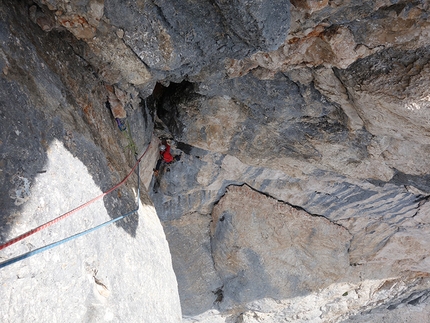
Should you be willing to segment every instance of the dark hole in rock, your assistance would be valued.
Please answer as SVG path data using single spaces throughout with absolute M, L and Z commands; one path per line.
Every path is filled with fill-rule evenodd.
M 182 102 L 187 101 L 187 98 L 191 95 L 194 88 L 194 84 L 187 81 L 184 81 L 180 83 L 175 83 L 171 82 L 169 86 L 166 87 L 159 83 L 156 84 L 152 95 L 155 101 L 156 113 L 158 117 L 167 127 L 174 136 L 180 134 L 182 130 L 182 126 L 178 120 L 179 118 L 178 107 Z

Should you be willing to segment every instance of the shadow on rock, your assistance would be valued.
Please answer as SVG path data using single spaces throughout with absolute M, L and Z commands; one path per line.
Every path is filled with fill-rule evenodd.
M 31 197 L 31 189 L 34 182 L 47 171 L 46 166 L 50 144 L 57 138 L 76 157 L 85 164 L 94 181 L 104 192 L 122 180 L 130 170 L 134 162 L 134 157 L 127 145 L 127 140 L 117 127 L 115 121 L 109 111 L 104 106 L 106 94 L 102 82 L 86 62 L 76 55 L 71 46 L 64 39 L 70 38 L 67 32 L 54 30 L 46 34 L 28 19 L 28 8 L 23 0 L 17 4 L 3 5 L 0 9 L 1 23 L 0 34 L 2 55 L 0 59 L 0 68 L 3 72 L 0 78 L 0 119 L 2 123 L 0 130 L 0 180 L 2 184 L 0 190 L 0 241 L 4 242 L 26 203 Z M 132 175 L 126 184 L 104 197 L 104 203 L 110 217 L 115 218 L 132 210 L 136 207 L 135 195 L 137 183 L 137 175 Z M 130 126 L 134 131 L 137 150 L 144 148 L 145 140 L 152 131 L 149 113 L 143 105 L 136 109 L 129 107 L 128 111 L 133 118 Z M 136 214 L 116 223 L 129 234 L 135 236 L 139 220 Z M 70 210 L 60 210 L 58 214 L 52 214 L 52 219 Z M 76 191 L 70 193 L 71 197 L 78 194 L 80 188 L 76 186 Z M 88 196 L 87 201 L 96 196 Z M 68 61 L 67 67 L 62 63 Z

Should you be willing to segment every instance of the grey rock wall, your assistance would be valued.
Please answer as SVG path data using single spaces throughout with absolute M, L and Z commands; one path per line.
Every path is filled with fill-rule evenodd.
M 348 180 L 335 174 L 320 173 L 317 180 L 311 176 L 305 178 L 291 177 L 280 171 L 262 167 L 255 167 L 244 164 L 235 157 L 204 152 L 200 149 L 191 148 L 188 155 L 184 153 L 181 161 L 170 166 L 170 171 L 164 175 L 161 187 L 171 188 L 151 195 L 162 220 L 171 246 L 181 246 L 172 249 L 174 270 L 177 274 L 184 312 L 187 316 L 198 317 L 204 322 L 216 319 L 212 309 L 234 311 L 236 317 L 247 309 L 265 312 L 276 311 L 270 304 L 258 309 L 262 300 L 273 299 L 280 301 L 282 293 L 292 302 L 298 302 L 297 297 L 308 296 L 302 300 L 319 306 L 339 300 L 326 300 L 324 295 L 343 294 L 347 291 L 356 288 L 361 298 L 349 292 L 351 298 L 341 297 L 343 309 L 336 315 L 329 307 L 317 312 L 323 317 L 341 316 L 368 310 L 380 302 L 389 302 L 390 297 L 407 297 L 410 292 L 408 284 L 423 275 L 423 282 L 414 286 L 426 289 L 427 240 L 428 204 L 423 196 L 393 184 L 375 185 L 366 181 Z M 331 221 L 323 239 L 308 234 L 301 228 L 278 232 L 285 224 L 270 219 L 274 212 L 279 212 L 281 217 L 288 217 L 289 205 L 302 210 L 306 216 L 314 217 L 312 230 L 320 230 L 321 226 L 315 224 L 322 216 Z M 326 264 L 330 268 L 336 268 L 336 278 L 323 274 L 325 280 L 332 277 L 333 282 L 319 288 L 311 288 L 312 282 L 322 282 L 320 269 L 310 269 L 307 276 L 303 265 L 311 259 L 322 266 L 329 257 L 316 261 L 324 249 L 333 251 L 334 262 Z M 279 247 L 281 256 L 292 252 L 296 258 L 288 264 L 295 263 L 297 267 L 291 268 L 286 264 L 277 262 L 270 256 L 276 257 L 265 239 L 276 239 L 274 243 L 288 244 L 291 234 L 298 239 L 291 245 Z M 226 190 L 245 183 L 253 188 L 253 193 L 237 193 L 230 199 L 238 206 L 234 213 L 227 211 L 221 212 Z M 292 274 L 298 267 L 303 276 L 297 276 L 295 288 L 279 290 L 283 284 L 271 284 L 263 279 L 268 276 L 275 280 L 283 272 L 287 275 Z M 323 240 L 337 241 L 339 236 L 335 233 L 340 227 L 348 233 L 345 250 L 338 253 Z M 385 283 L 392 284 L 393 276 L 398 283 L 387 291 L 392 295 L 367 293 L 367 288 L 374 290 Z M 187 169 L 201 169 L 198 174 L 193 175 L 194 183 L 180 180 L 187 177 L 184 164 L 191 165 Z M 279 313 L 279 317 L 293 319 L 296 312 L 310 311 L 301 305 L 291 311 L 291 316 Z M 272 200 L 280 204 L 279 210 L 273 211 L 260 200 Z M 215 239 L 211 237 L 210 228 L 216 223 L 220 236 L 229 238 Z M 260 251 L 268 258 L 264 260 L 245 256 Z M 257 268 L 274 270 L 272 266 L 278 266 L 276 273 L 256 273 Z M 233 215 L 241 217 L 241 222 L 233 226 L 229 220 Z M 217 301 L 220 288 L 223 292 L 223 301 Z M 323 294 L 313 294 L 310 290 L 324 290 Z M 236 301 L 237 297 L 249 298 L 242 302 Z M 246 295 L 254 295 L 252 291 L 261 296 L 254 298 Z M 244 288 L 239 296 L 236 289 Z M 330 234 L 336 234 L 336 238 L 329 239 Z M 293 253 L 294 248 L 304 248 Z M 237 266 L 227 271 L 228 266 Z M 250 265 L 252 258 L 256 266 Z M 238 287 L 229 281 L 237 282 Z M 290 220 L 284 222 L 292 225 Z
M 71 36 L 57 30 L 46 33 L 28 18 L 29 6 L 26 1 L 4 2 L 0 5 L 0 85 L 0 183 L 0 243 L 5 242 L 69 211 L 97 196 L 122 180 L 134 164 L 134 150 L 141 154 L 151 140 L 153 127 L 151 114 L 139 97 L 132 98 L 133 89 L 129 89 L 126 110 L 129 120 L 127 124 L 136 143 L 134 148 L 124 132 L 120 132 L 111 112 L 105 105 L 108 94 L 103 82 L 90 64 L 76 54 L 65 39 Z M 0 263 L 91 228 L 136 209 L 136 199 L 140 205 L 139 211 L 126 219 L 54 248 L 0 269 L 0 314 L 2 322 L 115 322 L 130 321 L 181 322 L 181 313 L 176 280 L 166 239 L 154 207 L 143 188 L 137 197 L 137 176 L 133 175 L 127 183 L 86 208 L 0 252 Z M 152 165 L 155 161 L 155 157 L 146 162 Z
M 346 69 L 324 68 L 278 72 L 270 79 L 262 80 L 255 74 L 229 79 L 215 78 L 198 84 L 177 88 L 163 102 L 161 115 L 176 139 L 196 147 L 190 150 L 190 155 L 165 176 L 167 190 L 152 197 L 164 220 L 176 219 L 197 210 L 204 214 L 214 214 L 206 206 L 216 205 L 228 185 L 246 183 L 258 191 L 300 208 L 315 216 L 322 216 L 345 228 L 351 235 L 348 251 L 349 269 L 344 276 L 327 287 L 327 293 L 332 293 L 334 288 L 347 288 L 348 283 L 372 281 L 376 290 L 396 277 L 399 281 L 390 290 L 391 296 L 371 294 L 353 305 L 347 295 L 333 302 L 339 306 L 345 300 L 346 306 L 337 312 L 327 304 L 313 314 L 289 315 L 273 304 L 261 306 L 257 299 L 282 299 L 266 279 L 266 269 L 276 262 L 272 259 L 263 261 L 257 256 L 261 244 L 253 235 L 251 251 L 247 251 L 250 238 L 235 232 L 243 227 L 251 230 L 248 224 L 225 230 L 233 237 L 235 250 L 224 254 L 221 267 L 216 266 L 216 242 L 212 241 L 211 253 L 218 276 L 213 279 L 224 283 L 206 294 L 213 303 L 202 315 L 201 308 L 188 305 L 187 311 L 203 322 L 224 321 L 212 311 L 228 312 L 239 322 L 254 322 L 256 318 L 269 322 L 283 319 L 323 321 L 327 319 L 338 320 L 358 312 L 370 310 L 380 302 L 387 304 L 381 310 L 391 307 L 389 299 L 407 299 L 412 292 L 409 288 L 417 278 L 427 281 L 426 233 L 428 192 L 427 183 L 428 165 L 422 152 L 427 151 L 426 130 L 418 136 L 421 122 L 426 122 L 426 90 L 418 90 L 425 81 L 427 46 L 414 50 L 383 50 L 354 63 Z M 255 200 L 244 195 L 239 200 L 244 217 L 249 216 L 246 206 Z M 192 163 L 194 183 L 188 191 L 189 178 L 182 163 Z M 240 259 L 238 267 L 229 271 L 225 269 L 234 254 Z M 208 257 L 208 251 L 194 250 L 193 257 L 200 253 L 203 260 Z M 209 216 L 199 232 L 208 234 Z M 192 295 L 192 288 L 189 284 L 180 294 Z M 178 279 L 191 279 L 187 272 L 180 272 Z M 187 257 L 173 261 L 184 267 Z M 297 281 L 307 285 L 311 277 L 303 277 Z M 223 301 L 217 301 L 222 286 L 226 286 L 223 292 Z M 304 251 L 299 257 L 302 262 L 310 255 Z M 295 291 L 290 291 L 287 299 L 295 299 Z M 274 230 L 279 225 L 273 225 L 260 232 Z M 172 220 L 164 224 L 171 230 Z M 254 220 L 261 226 L 265 220 Z M 292 313 L 301 312 L 298 306 Z M 398 56 L 400 63 L 392 63 Z M 196 177 L 195 169 L 202 170 Z M 199 289 L 199 300 L 204 295 Z M 289 249 L 284 247 L 283 253 L 287 254 Z M 275 310 L 277 316 L 268 315 Z M 270 248 L 266 246 L 265 252 L 270 253 Z M 173 195 L 169 188 L 175 187 Z M 188 181 L 177 181 L 186 177 Z M 200 185 L 203 192 L 196 189 Z M 426 311 L 421 307 L 416 311 Z
M 47 160 L 49 144 L 58 140 L 86 165 L 95 183 L 103 190 L 127 172 L 123 165 L 132 163 L 134 151 L 142 151 L 148 142 L 153 142 L 142 177 L 150 195 L 140 197 L 149 204 L 153 202 L 169 241 L 185 321 L 194 322 L 328 322 L 389 319 L 405 304 L 404 319 L 427 317 L 428 271 L 428 196 L 429 192 L 428 135 L 429 1 L 276 1 L 80 1 L 40 0 L 5 4 L 2 8 L 2 96 L 5 102 L 1 117 L 8 121 L 2 129 L 2 179 L 6 183 L 1 202 L 7 206 L 3 236 L 7 237 L 17 224 L 16 218 L 31 201 L 33 185 Z M 174 154 L 182 154 L 181 160 L 165 168 L 159 178 L 150 178 L 157 154 L 158 134 L 170 139 Z M 128 185 L 104 203 L 110 218 L 133 203 L 133 185 Z M 135 144 L 119 131 L 110 111 L 103 106 L 108 99 L 115 116 L 127 116 Z M 135 217 L 118 231 L 139 239 L 142 219 Z M 100 176 L 110 171 L 111 179 Z
M 130 2 L 106 1 L 105 6 L 105 15 L 113 25 L 124 30 L 124 41 L 150 69 L 182 78 L 188 74 L 196 74 L 201 69 L 209 64 L 220 65 L 225 57 L 235 57 L 240 58 L 258 50 L 274 50 L 282 44 L 288 31 L 289 23 L 289 1 L 283 1 L 274 2 L 268 1 L 249 2 L 245 1 L 226 2 L 222 1 L 201 1 L 197 2 L 185 1 L 168 2 L 164 1 Z

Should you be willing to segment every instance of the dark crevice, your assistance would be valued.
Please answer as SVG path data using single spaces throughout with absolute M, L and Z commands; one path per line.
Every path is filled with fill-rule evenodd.
M 402 172 L 398 170 L 395 170 L 396 172 L 392 178 L 392 179 L 388 182 L 399 186 L 410 185 L 408 186 L 413 186 L 424 192 L 428 194 L 430 193 L 430 174 L 422 175 L 417 175 L 407 174 Z
M 213 303 L 217 304 L 223 301 L 224 296 L 223 294 L 223 290 L 224 286 L 222 286 L 216 289 L 216 290 L 212 292 L 216 297 L 215 302 Z
M 157 83 L 154 89 L 155 94 L 156 94 L 158 99 L 157 114 L 160 119 L 165 120 L 169 117 L 176 107 L 176 103 L 180 103 L 183 99 L 185 95 L 193 89 L 193 83 L 186 81 L 179 83 L 171 82 L 167 87 L 162 85 L 161 83 Z
M 156 129 L 161 129 L 165 126 L 167 127 L 172 137 L 179 138 L 183 130 L 183 126 L 180 121 L 178 106 L 187 99 L 189 95 L 193 92 L 194 84 L 187 81 L 183 81 L 180 83 L 176 83 L 172 82 L 167 86 L 162 85 L 161 83 L 157 83 L 155 87 L 153 96 L 155 101 L 156 115 L 163 124 L 155 124 Z
M 430 174 L 421 175 L 417 175 L 407 174 L 400 171 L 394 168 L 394 176 L 388 181 L 386 181 L 371 179 L 366 180 L 373 185 L 380 187 L 384 187 L 387 184 L 393 184 L 400 187 L 404 187 L 408 191 L 410 190 L 406 187 L 414 187 L 421 191 L 421 194 L 414 193 L 417 197 L 416 202 L 420 202 L 426 200 L 430 197 Z
M 417 306 L 425 302 L 430 296 L 430 290 L 425 290 L 423 291 L 419 291 L 413 292 L 400 301 L 393 304 L 391 304 L 387 307 L 385 307 L 389 310 L 393 310 L 399 308 L 399 306 L 404 306 L 405 304 L 408 305 Z

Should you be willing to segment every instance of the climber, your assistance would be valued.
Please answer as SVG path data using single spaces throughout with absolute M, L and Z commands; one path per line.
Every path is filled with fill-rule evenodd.
M 164 140 L 163 138 L 162 143 L 159 147 L 160 155 L 160 157 L 157 162 L 156 167 L 154 170 L 155 175 L 157 176 L 159 172 L 160 168 L 162 164 L 170 164 L 175 161 L 179 161 L 181 156 L 177 155 L 173 156 L 170 151 L 171 147 L 170 146 L 165 139 Z
M 160 148 L 160 154 L 162 159 L 167 163 L 171 163 L 174 159 L 170 152 L 171 147 L 165 142 L 164 144 L 160 145 L 159 150 Z

